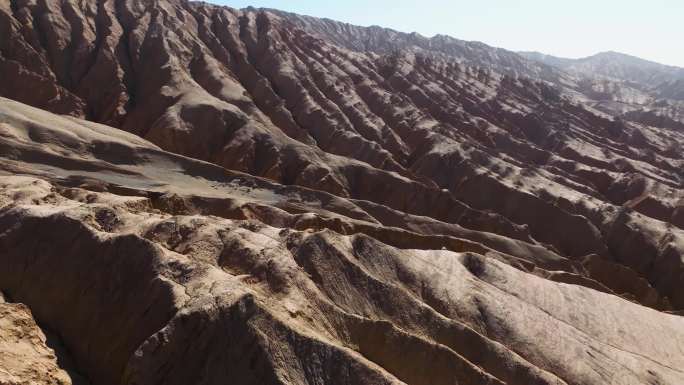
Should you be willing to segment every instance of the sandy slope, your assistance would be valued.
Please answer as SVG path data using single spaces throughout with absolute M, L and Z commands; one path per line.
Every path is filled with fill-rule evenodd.
M 22 304 L 5 303 L 0 294 L 0 383 L 8 385 L 17 385 L 30 383 L 51 384 L 62 384 L 71 383 L 71 378 L 65 371 L 58 366 L 57 359 L 52 350 L 46 346 L 46 337 L 42 331 L 35 322 L 29 309 Z

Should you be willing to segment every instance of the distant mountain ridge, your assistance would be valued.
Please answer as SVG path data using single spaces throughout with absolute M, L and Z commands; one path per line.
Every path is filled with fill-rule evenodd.
M 376 25 L 365 27 L 324 18 L 301 15 L 276 9 L 262 8 L 260 10 L 276 15 L 286 20 L 294 26 L 344 48 L 360 52 L 367 51 L 384 54 L 402 50 L 412 51 L 416 53 L 436 55 L 450 58 L 469 65 L 490 68 L 498 72 L 505 72 L 509 74 L 536 77 L 555 82 L 565 75 L 554 66 L 535 60 L 531 60 L 523 55 L 503 48 L 494 47 L 478 41 L 470 41 L 458 39 L 448 35 L 438 34 L 428 38 L 416 32 L 402 32 Z
M 684 119 L 684 73 L 681 69 L 614 52 L 606 52 L 582 59 L 561 58 L 534 52 L 515 52 L 476 41 L 467 41 L 444 35 L 425 37 L 416 32 L 408 33 L 378 26 L 365 27 L 323 18 L 319 18 L 272 9 L 260 9 L 281 18 L 291 25 L 321 39 L 353 51 L 362 52 L 370 51 L 382 55 L 398 52 L 412 52 L 418 55 L 439 57 L 448 60 L 455 60 L 465 65 L 477 67 L 514 77 L 522 76 L 547 82 L 579 101 L 590 105 L 607 114 L 619 115 L 628 120 L 641 121 L 644 114 L 649 115 L 645 121 L 671 127 L 670 121 Z
M 523 57 L 561 69 L 575 75 L 597 77 L 605 77 L 614 80 L 632 82 L 646 88 L 660 88 L 671 87 L 684 79 L 684 68 L 662 64 L 619 52 L 607 51 L 583 58 L 573 59 L 557 57 L 536 52 L 518 52 Z
M 618 52 L 608 51 L 583 58 L 575 59 L 563 58 L 536 52 L 519 52 L 520 55 L 530 60 L 553 67 L 575 79 L 578 85 L 575 90 L 587 97 L 586 103 L 603 112 L 620 115 L 624 119 L 657 126 L 681 129 L 682 125 L 679 121 L 684 118 L 684 68 L 662 64 Z

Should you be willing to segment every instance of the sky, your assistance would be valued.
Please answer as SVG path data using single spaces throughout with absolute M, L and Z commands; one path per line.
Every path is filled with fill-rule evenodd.
M 273 8 L 311 16 L 322 17 L 364 26 L 377 25 L 405 32 L 416 32 L 429 37 L 439 33 L 461 39 L 481 41 L 490 45 L 516 51 L 536 51 L 557 56 L 573 58 L 586 57 L 602 51 L 615 51 L 666 64 L 684 67 L 684 0 L 467 0 L 423 0 L 417 1 L 395 0 L 340 0 L 334 1 L 306 0 L 207 0 L 213 3 L 239 8 L 248 6 Z

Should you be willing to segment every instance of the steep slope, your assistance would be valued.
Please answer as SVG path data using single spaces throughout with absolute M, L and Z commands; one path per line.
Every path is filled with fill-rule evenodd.
M 332 384 L 608 384 L 679 383 L 684 380 L 682 347 L 684 343 L 684 318 L 647 308 L 619 297 L 603 285 L 574 273 L 543 270 L 534 264 L 564 264 L 563 258 L 536 246 L 483 233 L 464 232 L 483 244 L 446 234 L 457 227 L 381 207 L 299 187 L 284 186 L 163 151 L 148 142 L 113 128 L 59 116 L 0 98 L 0 175 L 0 290 L 29 307 L 38 320 L 61 338 L 80 371 L 96 384 L 219 384 L 229 380 L 241 384 L 325 383 Z M 507 243 L 520 254 L 517 258 L 484 246 L 487 238 L 495 244 Z M 387 226 L 398 215 L 413 231 Z
M 286 19 L 291 25 L 337 46 L 360 52 L 373 52 L 377 54 L 388 54 L 399 51 L 425 55 L 446 57 L 466 65 L 486 68 L 512 76 L 524 76 L 562 83 L 571 80 L 565 73 L 556 70 L 556 66 L 540 63 L 536 60 L 528 60 L 523 56 L 501 48 L 492 47 L 480 42 L 460 40 L 446 35 L 436 35 L 430 38 L 425 37 L 417 33 L 405 33 L 377 26 L 363 27 L 331 20 L 305 16 L 273 9 L 264 9 L 268 12 Z M 251 11 L 258 11 L 253 8 L 247 8 Z
M 40 0 L 0 2 L 0 95 L 69 117 L 61 117 L 0 97 L 0 103 L 0 237 L 0 290 L 30 307 L 36 318 L 58 333 L 93 383 L 221 383 L 228 375 L 243 383 L 461 383 L 676 384 L 682 381 L 681 313 L 684 309 L 683 114 L 674 100 L 656 101 L 648 92 L 610 80 L 583 79 L 503 50 L 440 36 L 431 39 L 375 27 L 365 28 L 265 9 L 235 9 L 185 1 L 102 0 L 97 2 Z
M 57 91 L 27 102 L 62 112 L 62 105 L 74 105 L 70 113 L 117 126 L 148 139 L 163 149 L 289 185 L 298 185 L 357 200 L 476 231 L 484 231 L 542 247 L 577 264 L 591 257 L 622 266 L 649 284 L 621 284 L 611 288 L 657 308 L 683 309 L 681 247 L 677 241 L 683 228 L 681 131 L 625 122 L 600 113 L 543 81 L 499 73 L 491 68 L 467 66 L 447 54 L 431 55 L 411 50 L 395 50 L 385 54 L 342 47 L 307 31 L 324 29 L 310 20 L 264 10 L 241 10 L 177 1 L 144 2 L 113 0 L 94 3 L 44 1 L 5 8 L 2 27 L 14 38 L 3 40 L 3 62 L 12 69 L 7 95 L 19 99 L 28 85 Z M 361 30 L 373 36 L 375 29 L 354 29 L 353 37 Z M 658 293 L 655 301 L 647 294 L 652 286 Z M 50 86 L 32 85 L 33 78 Z M 654 261 L 668 260 L 666 269 Z M 376 39 L 387 39 L 384 30 Z M 625 248 L 625 238 L 634 244 Z

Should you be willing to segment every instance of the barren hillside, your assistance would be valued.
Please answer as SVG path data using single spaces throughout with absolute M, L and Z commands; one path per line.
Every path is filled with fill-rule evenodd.
M 94 384 L 217 384 L 221 383 L 366 384 L 678 384 L 684 382 L 684 194 L 682 190 L 684 123 L 675 112 L 666 116 L 629 107 L 630 115 L 600 106 L 574 75 L 501 49 L 440 36 L 429 39 L 375 27 L 366 28 L 271 10 L 235 9 L 185 1 L 110 0 L 98 1 L 15 0 L 0 3 L 0 208 L 0 290 L 16 315 L 31 330 L 41 327 L 55 345 L 45 347 L 37 330 L 36 370 L 52 373 L 45 384 L 62 375 Z M 9 365 L 14 356 L 0 356 L 0 384 Z M 0 341 L 0 353 L 17 349 Z

